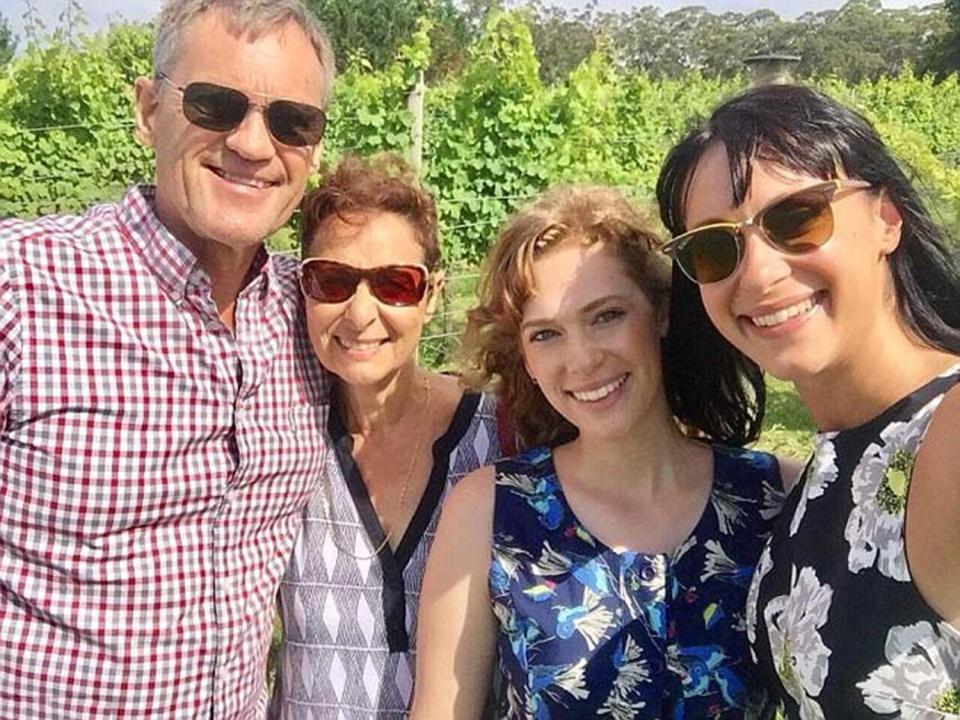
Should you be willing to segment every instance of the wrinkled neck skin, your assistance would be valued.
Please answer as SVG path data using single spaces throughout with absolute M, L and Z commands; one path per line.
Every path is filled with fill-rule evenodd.
M 415 418 L 418 423 L 423 421 L 424 387 L 429 380 L 428 373 L 416 366 L 416 360 L 412 359 L 381 383 L 374 385 L 359 385 L 340 382 L 341 395 L 345 424 L 350 432 L 366 437 L 388 431 L 402 423 L 409 417 Z

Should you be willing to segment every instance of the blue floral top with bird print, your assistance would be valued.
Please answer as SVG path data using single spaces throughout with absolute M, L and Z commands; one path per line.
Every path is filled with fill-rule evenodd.
M 768 454 L 713 445 L 714 475 L 710 498 L 692 533 L 671 555 L 611 550 L 578 521 L 564 496 L 549 448 L 538 447 L 497 464 L 491 569 L 487 581 L 498 626 L 498 656 L 502 678 L 498 717 L 542 720 L 599 716 L 613 719 L 727 719 L 751 717 L 763 710 L 753 704 L 764 695 L 754 675 L 745 634 L 745 605 L 751 574 L 784 499 L 777 459 Z

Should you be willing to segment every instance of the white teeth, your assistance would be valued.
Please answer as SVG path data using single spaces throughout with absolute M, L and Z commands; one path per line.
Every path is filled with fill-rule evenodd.
M 590 391 L 570 392 L 575 399 L 585 402 L 596 402 L 603 399 L 608 396 L 625 383 L 628 375 L 623 375 L 618 379 L 602 387 Z
M 812 296 L 806 300 L 795 305 L 782 309 L 770 314 L 751 317 L 752 322 L 756 325 L 762 327 L 771 327 L 781 324 L 794 317 L 806 314 L 810 312 L 816 307 L 816 302 Z
M 269 187 L 272 183 L 251 177 L 235 175 L 222 170 L 215 170 L 216 173 L 224 179 L 230 182 L 258 189 L 263 189 Z
M 381 345 L 381 341 L 362 341 L 356 340 L 352 341 L 348 341 L 338 337 L 337 342 L 346 349 L 350 350 L 365 351 L 375 349 Z

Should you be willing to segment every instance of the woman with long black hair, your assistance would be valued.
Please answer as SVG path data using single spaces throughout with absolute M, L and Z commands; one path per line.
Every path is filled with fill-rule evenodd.
M 867 119 L 811 88 L 765 85 L 720 104 L 705 124 L 680 142 L 667 157 L 657 187 L 662 219 L 675 236 L 664 248 L 675 259 L 671 325 L 674 349 L 693 343 L 711 353 L 732 346 L 764 370 L 793 383 L 820 430 L 806 475 L 790 495 L 778 525 L 758 564 L 748 603 L 747 634 L 770 687 L 777 690 L 789 718 L 957 718 L 960 712 L 960 457 L 955 438 L 960 412 L 960 278 L 943 234 Z

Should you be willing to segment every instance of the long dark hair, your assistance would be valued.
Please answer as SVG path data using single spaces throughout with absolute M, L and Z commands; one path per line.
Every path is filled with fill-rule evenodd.
M 766 85 L 753 88 L 722 103 L 702 126 L 690 133 L 670 151 L 661 170 L 656 189 L 662 221 L 674 236 L 686 230 L 684 219 L 690 177 L 707 148 L 721 142 L 726 149 L 735 204 L 742 204 L 751 183 L 752 162 L 760 159 L 798 173 L 825 179 L 835 178 L 840 174 L 869 182 L 876 190 L 884 190 L 903 218 L 900 243 L 889 257 L 898 311 L 904 325 L 925 345 L 960 355 L 960 274 L 944 233 L 931 216 L 917 192 L 870 123 L 863 115 L 812 89 L 794 85 Z M 691 346 L 715 354 L 726 342 L 708 320 L 698 288 L 675 270 L 671 304 L 671 344 L 678 358 Z M 760 372 L 756 365 L 741 355 L 740 362 L 746 377 L 754 378 Z

